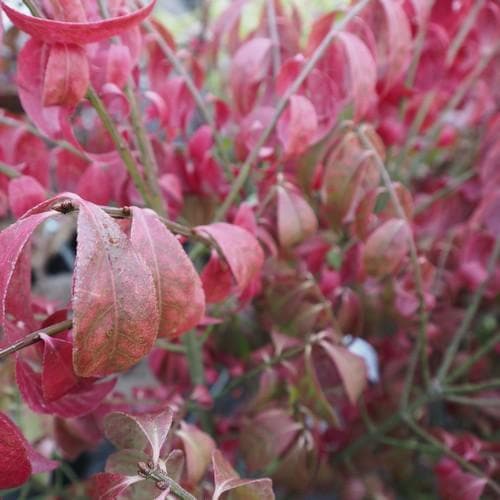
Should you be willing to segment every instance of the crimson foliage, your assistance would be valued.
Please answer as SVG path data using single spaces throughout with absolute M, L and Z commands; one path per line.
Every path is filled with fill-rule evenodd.
M 485 494 L 500 495 L 498 452 L 495 440 L 500 385 L 494 360 L 500 344 L 498 310 L 500 291 L 500 144 L 500 8 L 494 0 L 356 0 L 346 10 L 319 13 L 309 26 L 297 8 L 281 0 L 235 0 L 214 20 L 207 1 L 201 12 L 200 31 L 183 47 L 152 14 L 155 0 L 142 4 L 119 0 L 29 0 L 22 9 L 14 2 L 0 0 L 3 15 L 2 82 L 24 114 L 0 111 L 0 351 L 2 388 L 0 402 L 0 488 L 30 487 L 30 475 L 50 472 L 107 438 L 116 448 L 102 472 L 66 487 L 47 486 L 46 495 L 86 494 L 92 498 L 212 498 L 265 499 L 326 489 L 347 499 L 415 497 L 474 500 Z M 70 297 L 57 301 L 32 288 L 32 272 L 61 240 L 53 237 L 54 227 L 62 232 L 70 225 L 78 234 Z M 31 445 L 8 415 L 20 414 L 16 391 L 41 424 Z M 262 9 L 255 29 L 243 30 L 244 7 L 254 2 Z M 421 469 L 433 470 L 435 479 L 421 480 Z

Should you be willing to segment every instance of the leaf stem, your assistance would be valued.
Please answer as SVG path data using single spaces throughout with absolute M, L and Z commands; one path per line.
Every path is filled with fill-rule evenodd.
M 40 334 L 45 334 L 50 336 L 55 335 L 71 328 L 72 326 L 72 320 L 67 320 L 60 322 L 43 329 L 30 333 L 21 339 L 5 348 L 0 349 L 0 360 L 16 352 L 37 342 L 41 339 Z
M 215 214 L 215 221 L 219 221 L 224 219 L 229 209 L 238 196 L 239 192 L 243 187 L 250 173 L 252 167 L 258 158 L 262 147 L 274 129 L 280 117 L 285 110 L 289 100 L 299 89 L 309 74 L 314 68 L 340 31 L 357 15 L 367 6 L 370 0 L 362 0 L 348 10 L 350 11 L 338 22 L 334 25 L 308 60 L 297 77 L 288 88 L 276 105 L 274 114 L 270 122 L 261 134 L 241 167 L 237 177 L 233 182 L 230 191 L 224 201 Z

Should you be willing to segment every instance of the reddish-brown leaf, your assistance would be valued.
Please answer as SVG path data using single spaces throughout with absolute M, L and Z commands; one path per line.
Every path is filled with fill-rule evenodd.
M 197 325 L 204 315 L 205 305 L 205 298 L 200 278 L 176 237 L 166 229 L 165 225 L 151 212 L 135 207 L 131 209 L 133 216 L 131 234 L 131 241 L 135 248 L 141 255 L 152 272 L 160 314 L 159 336 L 174 338 Z
M 367 239 L 363 252 L 364 265 L 367 273 L 374 276 L 384 276 L 395 272 L 408 252 L 409 248 L 409 239 L 411 235 L 410 229 L 406 221 L 399 219 L 390 219 L 377 228 Z
M 99 473 L 92 476 L 88 489 L 89 498 L 97 500 L 116 500 L 127 488 L 133 484 L 143 480 L 143 478 L 137 475 L 133 476 L 128 476 L 120 474 L 103 472 L 105 473 Z
M 154 281 L 148 268 L 119 226 L 112 218 L 94 204 L 79 199 L 77 258 L 75 266 L 73 304 L 74 318 L 73 322 L 74 342 L 73 360 L 76 373 L 83 377 L 100 376 L 128 369 L 136 363 L 150 351 L 158 333 L 159 317 Z
M 289 185 L 287 186 L 278 186 L 277 191 L 277 199 L 278 203 L 277 212 L 278 236 L 281 246 L 289 247 L 301 242 L 312 235 L 317 231 L 318 224 L 316 216 L 311 207 L 294 186 Z

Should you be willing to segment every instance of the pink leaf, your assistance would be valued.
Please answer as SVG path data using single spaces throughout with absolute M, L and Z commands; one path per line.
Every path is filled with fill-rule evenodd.
M 49 44 L 58 43 L 83 45 L 109 39 L 133 28 L 146 18 L 151 12 L 157 0 L 151 0 L 148 4 L 132 13 L 121 16 L 93 22 L 68 22 L 35 17 L 24 14 L 8 6 L 5 2 L 1 1 L 3 9 L 12 22 L 18 29 L 27 33 L 34 38 Z
M 349 67 L 349 72 L 348 85 L 350 89 L 349 95 L 352 99 L 354 103 L 356 120 L 360 118 L 368 112 L 374 103 L 376 98 L 375 90 L 376 86 L 376 67 L 372 56 L 368 48 L 358 37 L 347 32 L 340 32 L 338 36 L 342 42 Z
M 75 269 L 73 303 L 74 314 L 73 326 L 74 338 L 74 351 L 73 356 L 75 371 L 80 376 L 100 376 L 128 369 L 136 363 L 150 351 L 158 333 L 159 316 L 153 279 L 149 270 L 117 223 L 96 205 L 79 199 L 77 259 Z
M 165 225 L 151 212 L 133 207 L 132 211 L 133 217 L 132 221 L 131 238 L 132 244 L 141 255 L 152 272 L 160 314 L 159 335 L 169 338 L 174 338 L 197 325 L 204 315 L 205 307 L 205 300 L 200 278 L 176 237 L 166 229 Z
M 296 189 L 290 185 L 287 190 L 284 186 L 278 186 L 277 190 L 278 210 L 277 216 L 278 222 L 278 235 L 281 246 L 289 247 L 301 242 L 312 235 L 317 231 L 318 225 L 317 219 L 315 214 L 311 207 Z
M 230 85 L 238 112 L 244 115 L 248 113 L 252 108 L 256 99 L 259 86 L 267 75 L 270 66 L 272 41 L 267 38 L 252 38 L 238 49 L 232 60 L 230 74 Z
M 63 129 L 69 125 L 69 113 L 66 108 L 55 106 L 43 107 L 42 103 L 42 99 L 45 71 L 48 55 L 49 46 L 41 41 L 33 39 L 29 39 L 18 54 L 18 63 L 17 80 L 19 96 L 24 110 L 29 117 L 40 131 L 52 138 L 63 138 Z
M 47 196 L 45 189 L 40 184 L 37 180 L 30 176 L 23 175 L 10 181 L 8 189 L 9 202 L 12 213 L 17 219 L 27 211 L 45 200 Z
M 83 198 L 94 203 L 101 205 L 106 205 L 112 199 L 113 193 L 113 178 L 110 170 L 107 165 L 102 165 L 97 163 L 93 163 L 80 175 L 76 188 L 76 192 Z
M 273 500 L 275 497 L 272 487 L 272 480 L 267 478 L 257 479 L 241 479 L 237 473 L 232 467 L 219 450 L 214 450 L 212 456 L 212 460 L 214 472 L 214 477 L 215 489 L 212 500 L 218 500 L 226 492 L 237 489 L 235 493 L 235 497 L 242 500 Z
M 68 44 L 57 44 L 50 45 L 43 87 L 42 102 L 44 106 L 51 106 L 56 105 L 74 108 L 84 97 L 90 81 L 88 60 L 85 51 L 81 46 Z
M 14 423 L 4 414 L 0 412 L 0 489 L 4 489 L 16 487 L 27 481 L 31 475 L 36 473 L 50 471 L 56 468 L 59 464 L 40 455 L 26 440 Z
M 116 380 L 114 379 L 99 383 L 95 383 L 92 379 L 82 380 L 68 392 L 61 397 L 53 401 L 49 401 L 45 400 L 42 386 L 42 377 L 40 373 L 35 372 L 33 368 L 19 356 L 16 362 L 16 380 L 23 399 L 34 412 L 40 413 L 57 415 L 63 418 L 70 418 L 84 415 L 94 410 L 111 391 L 115 387 Z
M 49 217 L 54 214 L 51 212 L 44 212 L 21 219 L 0 233 L 0 247 L 2 250 L 0 253 L 0 334 L 5 326 L 6 310 L 6 301 L 9 288 L 16 266 L 29 239 L 37 227 Z M 29 274 L 23 278 L 29 282 L 30 278 Z
M 278 133 L 284 148 L 284 152 L 286 156 L 298 156 L 308 149 L 312 144 L 316 138 L 318 130 L 318 121 L 315 109 L 312 103 L 306 97 L 299 95 L 295 95 L 290 98 L 288 107 L 278 122 Z
M 264 261 L 264 254 L 260 245 L 254 236 L 246 230 L 241 227 L 232 224 L 224 223 L 215 223 L 210 225 L 198 226 L 196 229 L 197 232 L 208 235 L 216 242 L 220 249 L 229 266 L 239 288 L 241 292 L 249 285 L 253 278 L 259 275 Z
M 366 272 L 371 275 L 379 277 L 394 273 L 399 267 L 402 261 L 408 252 L 411 233 L 407 223 L 401 219 L 390 219 L 380 226 L 368 237 L 363 251 L 363 255 Z
M 183 443 L 186 461 L 186 480 L 188 484 L 195 485 L 202 479 L 210 463 L 212 453 L 215 449 L 215 443 L 210 436 L 193 425 L 182 422 L 180 428 L 177 433 Z
M 132 415 L 120 412 L 112 413 L 106 416 L 104 424 L 105 432 L 107 437 L 114 445 L 120 449 L 135 449 L 141 451 L 145 451 L 150 454 L 153 461 L 156 466 L 160 457 L 160 451 L 166 439 L 172 424 L 173 414 L 171 409 L 168 408 L 163 411 L 138 415 Z

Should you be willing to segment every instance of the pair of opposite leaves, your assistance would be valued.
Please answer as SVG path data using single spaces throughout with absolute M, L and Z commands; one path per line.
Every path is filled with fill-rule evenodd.
M 173 339 L 197 325 L 204 315 L 205 298 L 201 280 L 178 240 L 150 210 L 131 207 L 132 219 L 129 238 L 118 223 L 97 206 L 73 194 L 66 193 L 55 197 L 35 207 L 0 234 L 0 325 L 5 326 L 7 313 L 17 320 L 30 324 L 26 307 L 26 295 L 20 300 L 12 300 L 12 290 L 29 290 L 30 274 L 18 271 L 29 269 L 18 264 L 29 239 L 37 227 L 48 218 L 58 214 L 50 208 L 57 202 L 69 201 L 79 209 L 77 228 L 78 240 L 72 299 L 73 319 L 73 362 L 75 373 L 83 377 L 102 376 L 127 369 L 136 363 L 150 351 L 158 335 Z M 228 223 L 218 223 L 199 227 L 194 230 L 214 240 L 221 251 L 240 290 L 244 289 L 259 272 L 263 262 L 263 252 L 257 240 L 243 228 Z

